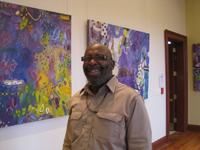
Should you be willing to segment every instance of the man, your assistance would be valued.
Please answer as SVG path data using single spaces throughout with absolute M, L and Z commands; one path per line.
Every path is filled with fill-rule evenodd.
M 65 139 L 64 138 L 63 150 L 128 150 L 152 150 L 151 141 L 151 128 L 147 112 L 142 98 L 135 90 L 130 87 L 118 82 L 117 78 L 111 74 L 113 69 L 114 69 L 115 63 L 112 59 L 110 50 L 105 46 L 99 43 L 96 43 L 89 46 L 86 51 L 84 57 L 82 57 L 83 65 L 83 69 L 88 81 L 84 88 L 78 92 L 72 97 L 70 105 L 69 117 Z

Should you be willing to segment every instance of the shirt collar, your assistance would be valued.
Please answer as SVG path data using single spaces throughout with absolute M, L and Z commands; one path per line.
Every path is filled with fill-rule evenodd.
M 114 93 L 116 86 L 116 85 L 118 81 L 119 80 L 115 77 L 117 76 L 113 76 L 107 83 L 108 84 L 106 84 L 108 88 L 109 88 L 112 93 Z
M 85 92 L 89 93 L 90 89 L 89 91 L 89 83 L 88 83 L 80 90 L 80 94 L 84 94 Z
M 116 85 L 118 81 L 119 80 L 115 77 L 117 76 L 112 75 L 114 76 L 106 83 L 107 84 L 103 86 L 107 86 L 110 90 L 113 94 L 114 93 Z M 91 91 L 89 89 L 89 85 L 91 84 L 87 83 L 80 91 L 80 94 L 84 94 L 85 92 L 90 93 Z

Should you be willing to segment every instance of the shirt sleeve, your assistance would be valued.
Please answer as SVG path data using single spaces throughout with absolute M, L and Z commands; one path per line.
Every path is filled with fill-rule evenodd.
M 62 150 L 71 150 L 71 144 L 72 138 L 70 128 L 70 117 L 69 115 L 68 121 L 66 133 L 65 135 L 64 142 Z
M 126 126 L 127 130 L 127 144 L 128 150 L 134 150 L 132 149 L 141 150 L 152 150 L 152 143 L 151 145 L 152 139 L 152 135 L 150 123 L 149 118 L 144 102 L 143 98 L 139 95 L 130 102 L 129 107 L 128 114 L 129 112 L 129 118 L 128 118 Z

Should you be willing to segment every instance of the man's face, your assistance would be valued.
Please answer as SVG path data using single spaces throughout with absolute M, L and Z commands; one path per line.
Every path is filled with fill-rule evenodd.
M 89 81 L 91 85 L 96 86 L 100 86 L 105 84 L 112 76 L 112 71 L 114 68 L 114 64 L 115 64 L 113 60 L 109 59 L 103 60 L 98 60 L 92 59 L 89 61 L 84 61 L 83 68 L 83 69 L 88 81 Z M 102 55 L 111 57 L 110 53 L 108 49 L 105 49 L 105 47 L 95 45 L 93 46 L 88 48 L 86 51 L 84 56 L 95 56 Z

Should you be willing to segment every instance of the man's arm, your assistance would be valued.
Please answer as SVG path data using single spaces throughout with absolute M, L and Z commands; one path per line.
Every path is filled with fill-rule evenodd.
M 152 148 L 152 143 L 151 145 L 152 140 L 152 136 L 150 123 L 148 115 L 146 108 L 144 104 L 143 98 L 139 95 L 133 100 L 132 100 L 129 106 L 129 118 L 126 125 L 127 131 L 127 144 L 128 150 L 134 150 L 132 149 L 141 150 L 151 150 Z
M 68 121 L 67 128 L 64 140 L 63 149 L 61 150 L 71 150 L 71 144 L 72 138 L 70 128 L 70 117 L 69 115 Z

